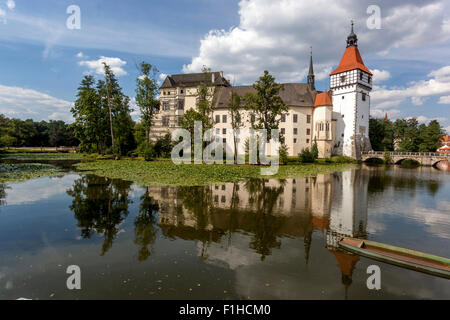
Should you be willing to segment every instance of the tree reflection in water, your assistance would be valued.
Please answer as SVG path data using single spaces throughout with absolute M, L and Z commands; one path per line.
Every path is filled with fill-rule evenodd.
M 132 183 L 126 181 L 95 176 L 93 175 L 86 175 L 75 181 L 72 188 L 66 193 L 73 198 L 70 208 L 73 212 L 78 222 L 78 227 L 81 228 L 81 236 L 84 238 L 91 238 L 94 233 L 103 234 L 104 240 L 101 251 L 102 256 L 111 248 L 114 240 L 119 232 L 119 226 L 129 214 L 128 207 L 130 201 L 128 196 Z
M 139 246 L 138 255 L 138 260 L 142 262 L 146 260 L 150 257 L 152 253 L 152 249 L 148 247 L 153 245 L 156 239 L 157 235 L 157 216 L 159 208 L 158 204 L 149 194 L 150 188 L 147 188 L 145 193 L 141 197 L 140 209 L 139 213 L 135 219 L 134 223 L 135 229 L 134 228 L 135 238 L 134 243 Z

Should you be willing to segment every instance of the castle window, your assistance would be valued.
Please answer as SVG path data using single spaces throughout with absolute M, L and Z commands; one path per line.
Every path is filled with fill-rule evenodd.
M 307 129 L 306 132 L 307 135 L 310 135 L 311 133 L 311 129 Z
M 345 96 L 342 96 L 342 100 L 346 99 L 345 98 Z
M 298 129 L 296 128 L 295 127 L 293 131 L 295 136 L 296 135 L 298 134 Z
M 253 124 L 256 120 L 256 118 L 254 114 L 252 114 L 251 117 L 251 121 Z
M 220 135 L 220 129 L 216 129 L 216 135 Z
M 220 115 L 216 115 L 215 117 L 215 121 L 216 123 L 220 123 Z
M 184 92 L 183 88 L 181 91 L 181 94 L 185 93 Z
M 362 93 L 362 100 L 365 101 L 366 101 L 366 93 Z
M 287 115 L 283 114 L 281 116 L 281 122 L 286 122 L 286 116 Z
M 184 100 L 179 100 L 178 103 L 178 110 L 184 110 Z
M 296 123 L 298 122 L 298 116 L 299 115 L 295 114 L 293 116 L 293 122 Z
M 363 80 L 363 74 L 364 73 L 360 72 L 360 80 Z
M 327 123 L 326 126 L 326 131 L 329 131 L 329 123 Z
M 169 101 L 163 101 L 163 110 L 165 111 L 170 110 L 170 106 Z
M 284 136 L 285 132 L 285 128 L 281 128 L 281 134 L 283 134 Z
M 297 139 L 295 138 L 293 141 L 294 145 L 295 144 L 297 143 Z
M 169 117 L 162 117 L 162 125 L 165 126 L 169 126 Z
M 346 76 L 344 75 L 340 77 L 341 84 L 342 82 L 343 84 L 346 80 Z
M 222 121 L 223 123 L 227 123 L 227 115 L 223 115 L 222 117 Z
M 224 128 L 223 130 L 223 134 L 226 135 L 227 131 L 228 130 Z
M 311 122 L 311 115 L 307 115 L 307 123 L 310 124 Z
M 370 85 L 371 81 L 371 76 L 369 76 L 368 78 L 368 82 Z
M 307 139 L 306 142 L 308 145 L 310 143 L 310 139 Z

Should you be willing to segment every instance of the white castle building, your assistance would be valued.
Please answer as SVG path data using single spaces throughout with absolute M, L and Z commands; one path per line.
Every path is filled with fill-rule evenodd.
M 290 156 L 296 156 L 305 148 L 311 148 L 315 140 L 319 150 L 319 157 L 328 157 L 336 155 L 343 155 L 354 158 L 359 160 L 361 152 L 371 150 L 369 135 L 370 95 L 372 87 L 372 73 L 364 64 L 358 49 L 358 40 L 352 24 L 351 32 L 347 39 L 347 46 L 339 65 L 330 75 L 330 91 L 316 91 L 312 54 L 310 60 L 310 66 L 306 84 L 302 83 L 286 83 L 279 95 L 289 108 L 289 112 L 281 117 L 279 128 L 284 137 Z M 197 108 L 197 89 L 200 84 L 205 84 L 205 73 L 183 74 L 168 76 L 163 83 L 160 89 L 160 109 L 155 119 L 151 135 L 153 141 L 179 128 L 185 112 L 192 108 Z M 229 99 L 232 93 L 236 93 L 242 96 L 247 93 L 256 91 L 252 86 L 232 86 L 223 76 L 222 72 L 210 72 L 206 80 L 215 88 L 212 102 L 214 109 L 215 131 L 216 139 L 222 139 L 227 148 L 234 150 L 233 140 L 230 135 L 232 131 L 231 119 L 228 108 Z M 249 128 L 253 115 L 249 111 L 242 109 L 242 118 L 245 124 L 244 128 Z M 239 142 L 239 155 L 244 153 L 244 142 L 241 136 Z

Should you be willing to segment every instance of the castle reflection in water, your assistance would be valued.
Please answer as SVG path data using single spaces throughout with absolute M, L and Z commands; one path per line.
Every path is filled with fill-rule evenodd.
M 367 194 L 369 174 L 361 170 L 350 170 L 329 175 L 319 175 L 315 177 L 279 180 L 263 180 L 257 179 L 244 182 L 204 187 L 152 187 L 148 189 L 149 196 L 159 204 L 159 226 L 166 237 L 201 241 L 200 255 L 205 256 L 210 242 L 221 242 L 226 238 L 228 246 L 232 245 L 232 234 L 236 232 L 245 233 L 251 237 L 249 247 L 259 254 L 262 261 L 271 253 L 272 249 L 279 248 L 283 237 L 303 238 L 305 246 L 305 256 L 308 260 L 314 229 L 326 233 L 326 248 L 336 256 L 343 278 L 343 282 L 351 281 L 351 273 L 360 257 L 338 250 L 338 241 L 343 237 L 366 237 L 368 198 Z

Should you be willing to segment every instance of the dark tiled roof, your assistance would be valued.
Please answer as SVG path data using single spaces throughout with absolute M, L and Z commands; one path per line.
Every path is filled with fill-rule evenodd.
M 218 86 L 230 86 L 229 82 L 223 77 L 221 72 L 214 72 L 210 73 L 206 73 L 180 74 L 177 75 L 167 76 L 161 87 L 161 89 L 180 87 L 196 87 L 203 83 L 211 83 L 214 77 L 213 85 Z
M 317 91 L 311 89 L 308 84 L 296 83 L 287 83 L 289 84 L 284 84 L 284 88 L 280 92 L 280 96 L 285 104 L 292 107 L 301 106 L 299 107 L 305 106 L 310 107 L 314 106 L 314 102 Z M 218 88 L 215 94 L 216 108 L 227 108 L 230 94 L 231 94 L 231 90 L 241 96 L 243 96 L 247 93 L 254 93 L 257 91 L 251 86 L 237 86 L 232 88 L 228 87 Z

